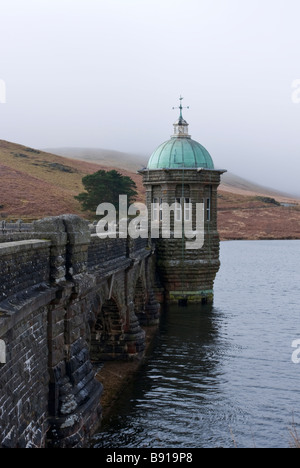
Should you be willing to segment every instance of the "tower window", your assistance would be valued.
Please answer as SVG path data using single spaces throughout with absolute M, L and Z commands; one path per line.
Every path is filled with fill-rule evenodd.
M 159 221 L 159 210 L 160 212 L 159 199 L 157 198 L 153 198 L 152 209 L 152 221 L 157 222 Z
M 152 221 L 156 222 L 161 221 L 162 221 L 163 217 L 162 204 L 163 201 L 162 198 L 153 198 L 152 209 Z
M 159 220 L 162 221 L 163 219 L 163 209 L 162 205 L 163 201 L 161 197 L 160 199 L 159 212 Z
M 211 220 L 211 200 L 212 199 L 208 198 L 206 200 L 206 219 L 209 223 Z
M 192 221 L 192 203 L 190 198 L 185 198 L 184 201 L 184 220 L 188 222 Z
M 188 222 L 192 221 L 192 202 L 190 198 L 176 198 L 175 215 L 175 220 L 179 222 L 182 221 L 182 215 L 184 212 L 184 220 Z
M 181 198 L 176 198 L 175 215 L 175 220 L 179 222 L 182 221 L 182 211 Z

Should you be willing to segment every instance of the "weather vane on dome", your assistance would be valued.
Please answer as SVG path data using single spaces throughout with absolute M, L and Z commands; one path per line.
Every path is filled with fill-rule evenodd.
M 182 106 L 182 100 L 184 99 L 180 94 L 180 99 L 179 97 L 180 102 L 180 106 L 178 107 L 174 107 L 172 108 L 173 110 L 178 109 L 180 109 L 180 116 L 181 120 L 183 118 L 182 115 L 182 111 L 183 109 L 187 109 L 191 108 L 189 106 L 185 107 Z

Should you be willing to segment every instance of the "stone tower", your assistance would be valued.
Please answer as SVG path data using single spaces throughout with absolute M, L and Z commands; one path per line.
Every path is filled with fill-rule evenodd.
M 188 123 L 183 119 L 182 112 L 183 108 L 180 97 L 180 117 L 174 124 L 174 133 L 171 139 L 160 145 L 151 156 L 147 168 L 141 171 L 146 192 L 147 205 L 149 214 L 149 222 L 160 227 L 159 235 L 153 236 L 153 230 L 150 236 L 151 242 L 156 244 L 157 260 L 157 267 L 161 282 L 164 288 L 166 301 L 184 303 L 190 302 L 197 303 L 213 302 L 213 284 L 220 265 L 219 255 L 220 243 L 217 227 L 217 190 L 220 183 L 220 179 L 225 170 L 215 170 L 212 158 L 206 149 L 196 141 L 192 140 L 188 130 Z M 202 242 L 199 248 L 187 248 L 186 238 L 184 234 L 185 224 L 192 223 L 193 232 L 200 231 L 197 222 L 197 205 L 201 211 Z M 173 208 L 169 212 L 170 224 L 170 238 L 163 238 L 163 230 L 166 219 L 163 211 L 164 203 Z M 180 236 L 174 234 L 175 226 L 180 225 Z

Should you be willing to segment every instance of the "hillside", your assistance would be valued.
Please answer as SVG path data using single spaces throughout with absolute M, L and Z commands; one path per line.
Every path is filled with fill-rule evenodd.
M 82 161 L 63 158 L 59 156 L 5 141 L 0 141 L 0 170 L 1 182 L 0 205 L 0 219 L 16 219 L 20 218 L 24 220 L 40 218 L 46 216 L 53 216 L 64 213 L 73 213 L 85 216 L 81 211 L 80 205 L 73 197 L 83 191 L 82 179 L 85 175 L 94 173 L 103 167 L 98 165 Z M 139 192 L 144 192 L 140 176 L 125 170 L 119 169 L 125 175 L 131 176 L 137 184 Z M 109 169 L 115 169 L 114 165 Z
M 250 181 L 230 173 L 222 175 L 222 182 L 219 189 L 219 230 L 222 239 L 233 239 L 300 238 L 300 213 L 298 205 L 300 201 L 289 195 L 261 186 Z M 91 162 L 105 166 L 115 165 L 121 168 L 136 172 L 140 168 L 146 165 L 147 157 L 135 155 L 102 149 L 76 148 L 55 148 L 50 151 L 63 156 Z M 279 203 L 293 206 L 277 206 L 269 202 L 265 203 L 261 198 L 273 198 Z
M 72 213 L 85 216 L 74 196 L 83 191 L 82 177 L 95 172 L 100 169 L 117 169 L 125 175 L 132 177 L 138 186 L 139 200 L 143 202 L 145 193 L 140 175 L 136 174 L 136 170 L 144 165 L 142 157 L 129 155 L 125 153 L 102 150 L 77 149 L 51 150 L 63 152 L 69 157 L 63 157 L 49 152 L 45 152 L 20 145 L 0 140 L 0 168 L 1 182 L 0 205 L 0 219 L 18 219 L 29 220 L 66 213 Z M 230 174 L 225 174 L 219 192 L 219 230 L 222 239 L 267 239 L 300 238 L 300 201 L 289 196 L 254 184 L 246 180 Z
M 260 186 L 234 175 L 229 173 L 222 176 L 222 184 L 220 184 L 218 206 L 219 210 L 218 219 L 219 229 L 220 235 L 223 240 L 230 239 L 300 239 L 300 200 L 286 194 Z
M 82 161 L 89 162 L 103 166 L 110 167 L 117 167 L 134 173 L 147 165 L 148 156 L 144 155 L 133 155 L 128 153 L 98 148 L 66 148 L 47 148 L 45 151 L 64 157 Z M 222 183 L 220 187 L 221 191 L 227 191 L 251 196 L 254 193 L 263 194 L 269 196 L 277 196 L 291 198 L 289 194 L 284 194 L 278 191 L 261 186 L 243 178 L 231 173 L 225 173 L 222 177 Z
M 124 170 L 136 173 L 140 169 L 141 169 L 147 165 L 147 156 L 143 155 L 134 155 L 127 153 L 105 149 L 93 148 L 67 148 L 47 148 L 45 151 L 64 157 L 96 164 L 107 167 L 117 167 Z
M 300 239 L 300 204 L 294 205 L 297 200 L 284 198 L 281 203 L 280 197 L 273 198 L 265 197 L 255 193 L 245 196 L 231 192 L 224 191 L 220 190 L 218 204 L 218 220 L 219 232 L 222 240 L 243 239 Z

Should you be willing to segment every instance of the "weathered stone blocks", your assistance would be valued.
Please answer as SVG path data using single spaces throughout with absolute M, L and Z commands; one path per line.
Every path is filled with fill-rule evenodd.
M 171 211 L 170 221 L 171 225 L 171 238 L 165 240 L 162 236 L 154 242 L 156 248 L 157 262 L 157 268 L 164 291 L 164 299 L 169 302 L 177 302 L 183 300 L 198 303 L 213 300 L 213 286 L 215 278 L 220 266 L 219 257 L 219 238 L 217 230 L 217 189 L 220 183 L 220 175 L 225 172 L 221 170 L 209 170 L 200 168 L 188 169 L 166 169 L 159 170 L 147 170 L 141 171 L 146 189 L 147 204 L 149 213 L 149 225 L 151 221 L 151 205 L 155 199 L 171 207 L 176 201 L 181 207 L 179 211 L 183 228 L 187 216 L 192 223 L 195 230 L 196 224 L 196 205 L 201 204 L 204 209 L 204 223 L 200 228 L 204 236 L 204 244 L 201 248 L 189 250 L 186 246 L 183 231 L 183 238 L 177 239 L 172 236 L 172 228 L 174 231 L 174 212 Z M 186 211 L 185 204 L 191 204 L 193 208 L 192 213 Z M 164 222 L 161 222 L 160 230 Z
M 5 342 L 5 360 L 2 348 L 0 367 L 0 447 L 83 447 L 87 439 L 100 424 L 102 385 L 97 381 L 91 358 L 100 361 L 107 359 L 130 359 L 142 356 L 145 345 L 145 333 L 141 328 L 137 313 L 141 306 L 149 319 L 157 321 L 159 308 L 154 298 L 152 276 L 148 274 L 152 269 L 153 257 L 145 242 L 132 242 L 126 239 L 110 240 L 101 240 L 90 235 L 87 223 L 76 216 L 65 215 L 57 218 L 49 218 L 36 222 L 28 240 L 0 244 L 0 344 Z M 142 277 L 144 303 L 139 305 L 135 286 Z

